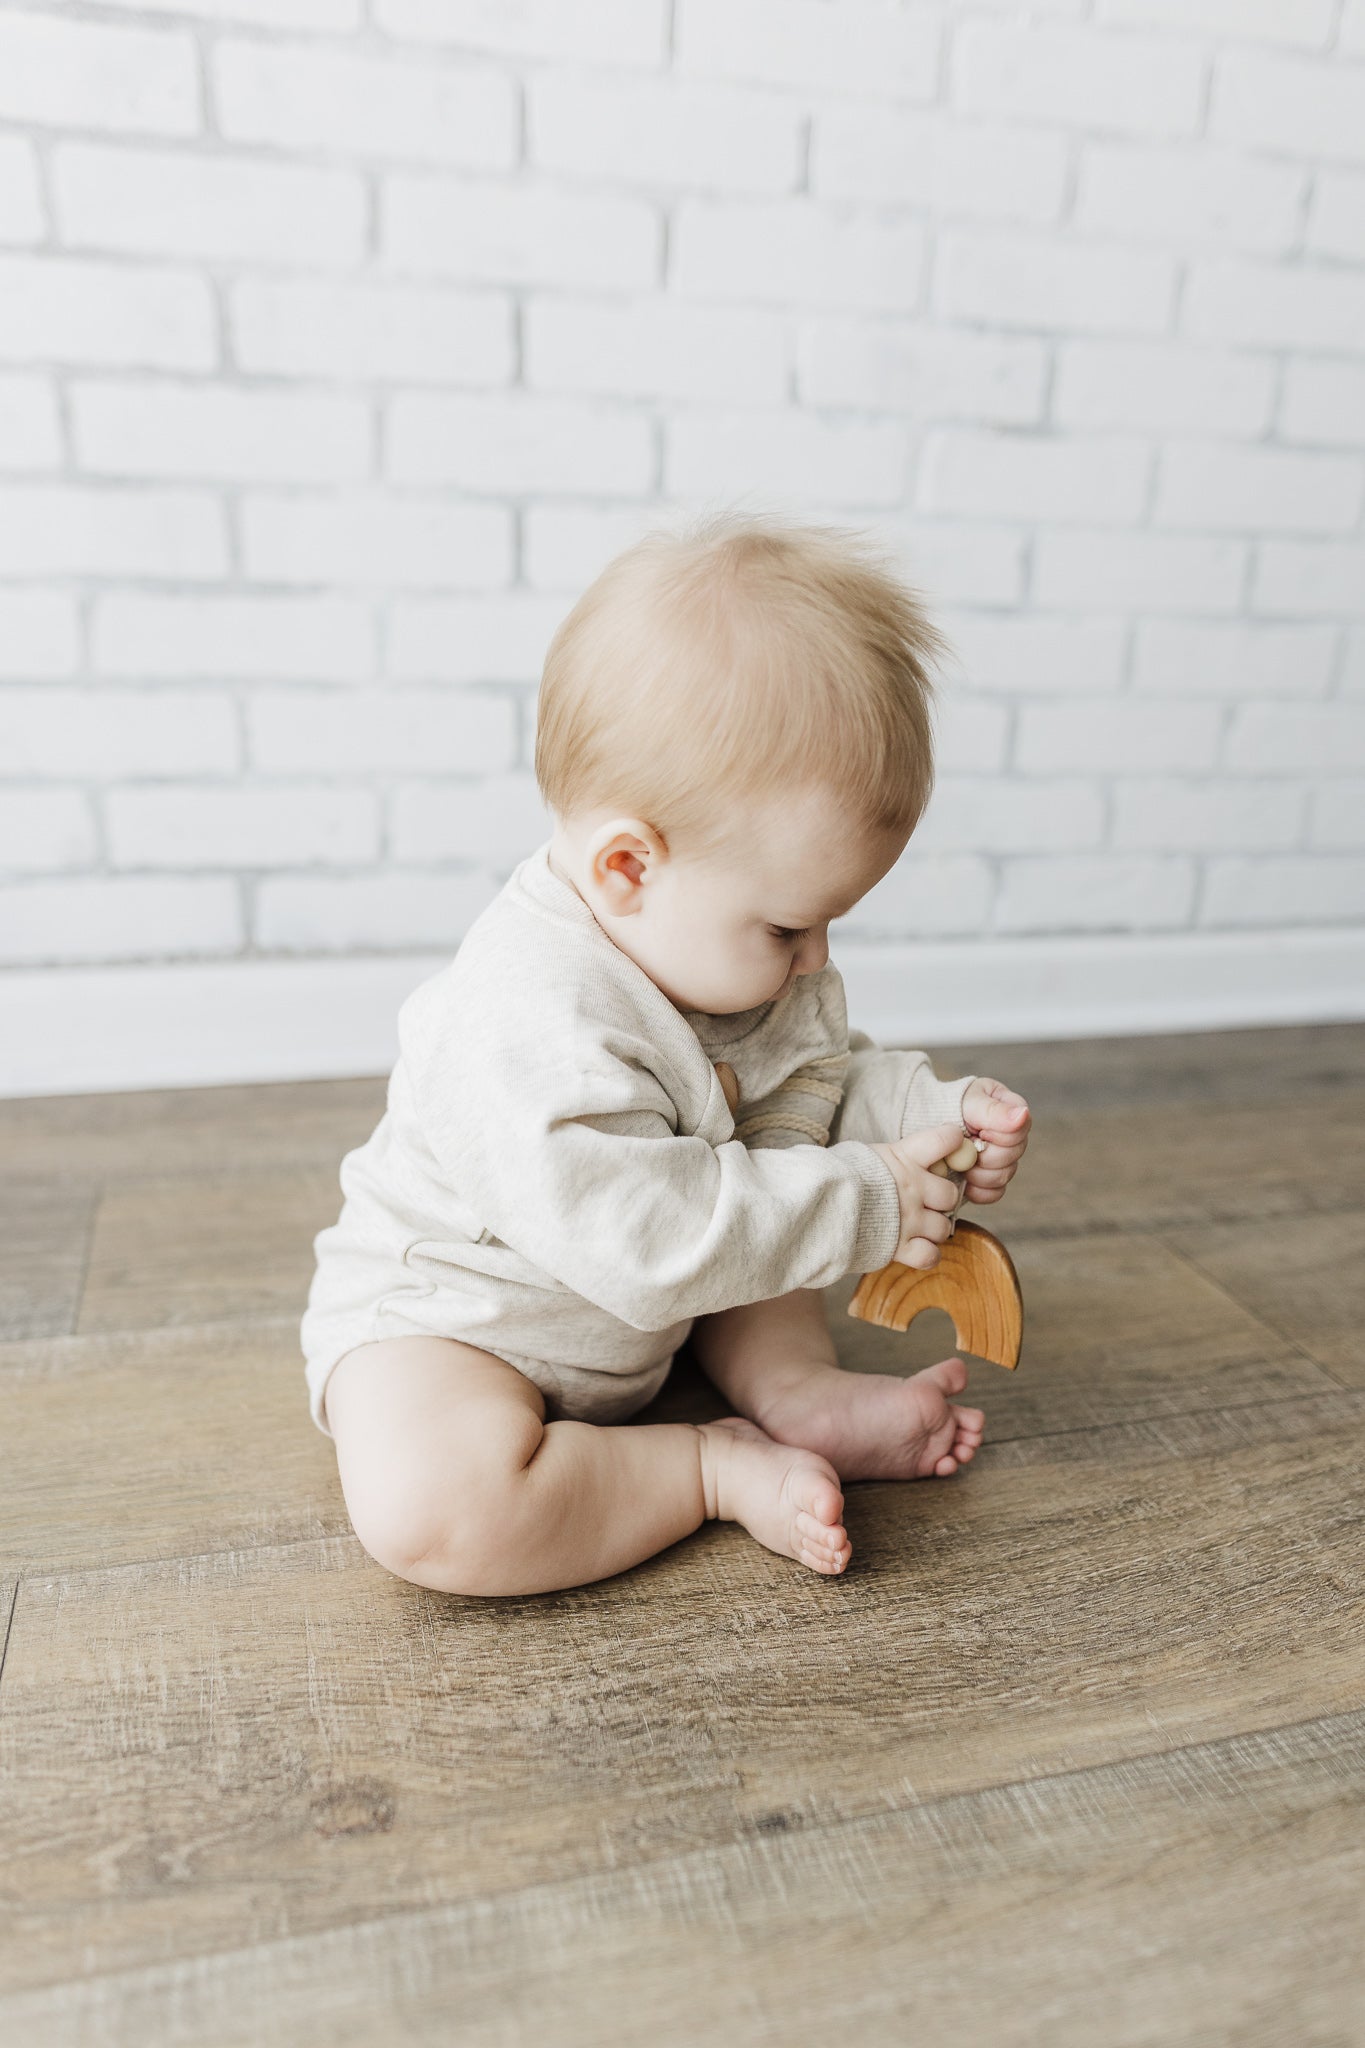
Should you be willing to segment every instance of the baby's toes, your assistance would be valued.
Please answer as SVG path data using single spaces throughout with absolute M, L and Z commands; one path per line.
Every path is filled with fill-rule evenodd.
M 801 1561 L 813 1569 L 825 1573 L 837 1573 L 843 1570 L 851 1555 L 851 1546 L 842 1525 L 830 1526 L 816 1521 L 814 1517 L 804 1514 L 798 1516 L 795 1531 L 797 1553 Z

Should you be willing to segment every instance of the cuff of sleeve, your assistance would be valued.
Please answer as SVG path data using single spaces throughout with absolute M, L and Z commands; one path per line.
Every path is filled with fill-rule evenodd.
M 832 1149 L 848 1155 L 863 1182 L 863 1194 L 857 1235 L 850 1270 L 861 1273 L 879 1270 L 893 1259 L 900 1236 L 900 1199 L 895 1179 L 885 1160 L 868 1145 L 857 1141 L 845 1141 Z
M 965 1095 L 975 1076 L 969 1075 L 959 1079 L 923 1081 L 907 1097 L 903 1105 L 900 1132 L 902 1137 L 943 1124 L 955 1123 L 965 1128 L 962 1106 Z

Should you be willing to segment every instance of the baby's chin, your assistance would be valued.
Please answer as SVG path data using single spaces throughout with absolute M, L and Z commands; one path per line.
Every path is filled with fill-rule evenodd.
M 790 991 L 794 976 L 790 976 L 775 989 L 752 991 L 711 991 L 703 1001 L 670 994 L 670 999 L 680 1011 L 712 1016 L 738 1015 L 785 997 Z

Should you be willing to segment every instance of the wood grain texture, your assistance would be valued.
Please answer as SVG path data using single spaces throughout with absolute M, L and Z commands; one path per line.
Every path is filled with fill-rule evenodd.
M 1182 1254 L 1257 1314 L 1263 1322 L 1297 1345 L 1344 1385 L 1365 1386 L 1365 1208 L 1323 1215 L 1190 1230 L 1179 1240 Z
M 80 1333 L 301 1313 L 313 1267 L 312 1241 L 319 1228 L 336 1221 L 343 1200 L 335 1166 L 225 1171 L 205 1168 L 188 1194 L 183 1178 L 141 1178 L 106 1189 L 95 1214 L 85 1288 L 77 1324 Z
M 886 1809 L 840 1826 L 793 1825 L 640 1867 L 614 1868 L 312 1935 L 293 1936 L 0 2000 L 0 2022 L 29 2048 L 111 2048 L 154 2040 L 160 2048 L 231 2048 L 284 2039 L 300 2048 L 553 2042 L 556 2048 L 753 2043 L 846 2038 L 866 2048 L 1035 2048 L 1040 2040 L 1065 2048 L 1168 2048 L 1180 2043 L 1347 2048 L 1361 2039 L 1361 1831 L 1365 1813 L 1365 1718 L 1357 1711 L 1017 1785 Z
M 55 1335 L 71 1330 L 80 1302 L 98 1190 L 96 1184 L 80 1178 L 52 1178 L 14 1172 L 7 1167 L 0 1175 L 0 1340 Z
M 385 1577 L 349 1538 L 25 1579 L 15 1613 L 0 1718 L 0 1911 L 10 1932 L 9 1987 L 116 1969 L 660 1858 L 769 1831 L 868 1817 L 890 1806 L 1101 1763 L 1357 1705 L 1365 1675 L 1365 1577 L 1355 1476 L 1365 1453 L 1365 1393 L 1340 1392 L 1170 1425 L 1036 1440 L 950 1484 L 870 1485 L 849 1491 L 856 1566 L 844 1580 L 821 1581 L 716 1525 L 635 1572 L 570 1594 L 487 1603 L 428 1594 Z
M 913 1269 L 894 1261 L 878 1271 L 862 1277 L 848 1305 L 848 1315 L 901 1333 L 925 1309 L 938 1308 L 948 1315 L 953 1326 L 955 1345 L 1012 1372 L 1019 1365 L 1024 1313 L 1017 1272 L 1004 1245 L 981 1227 L 961 1220 L 950 1240 L 942 1246 L 936 1267 L 927 1271 Z
M 52 1176 L 76 1173 L 102 1180 L 180 1174 L 193 1178 L 219 1170 L 313 1164 L 334 1165 L 346 1149 L 364 1142 L 384 1109 L 386 1080 L 370 1078 L 56 1097 L 0 1099 L 0 1154 L 10 1171 Z
M 309 1421 L 295 1319 L 279 1322 L 138 1331 L 0 1346 L 0 1558 L 44 1571 L 167 1557 L 348 1530 L 330 1445 Z
M 0 1343 L 0 1635 L 13 1608 L 0 1670 L 0 2040 L 34 2048 L 387 2043 L 726 2048 L 822 2037 L 933 2048 L 1353 2048 L 1365 2043 L 1365 1629 L 1365 1372 L 1357 1365 L 1365 1185 L 1365 1029 L 1029 1048 L 943 1062 L 1019 1084 L 1044 1113 L 1016 1190 L 979 1217 L 1010 1246 L 1029 1307 L 1023 1373 L 973 1368 L 988 1446 L 954 1481 L 848 1488 L 854 1568 L 822 1581 L 716 1525 L 617 1580 L 553 1597 L 480 1603 L 421 1592 L 381 1573 L 348 1532 L 329 1444 L 308 1423 L 296 1337 L 313 1231 L 336 1214 L 339 1156 L 372 1128 L 384 1095 L 374 1080 L 0 1105 L 13 1340 Z M 947 1318 L 931 1311 L 900 1336 L 847 1318 L 853 1276 L 826 1296 L 844 1365 L 904 1373 L 950 1349 Z M 721 1412 L 686 1353 L 645 1420 Z
M 1148 1104 L 1138 1111 L 1115 1109 L 1053 1115 L 1036 1129 L 1026 1156 L 1027 1186 L 982 1214 L 1012 1250 L 1024 1235 L 1178 1228 L 1333 1213 L 1343 1207 L 1365 1208 L 1365 1093 L 1359 1091 L 1263 1104 Z

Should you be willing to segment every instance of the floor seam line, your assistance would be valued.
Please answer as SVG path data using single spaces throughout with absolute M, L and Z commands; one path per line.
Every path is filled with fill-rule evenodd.
M 7 1617 L 3 1644 L 0 1644 L 0 1683 L 3 1683 L 3 1676 L 20 1586 L 22 1582 L 22 1575 L 17 1575 Z
M 55 1989 L 66 1990 L 169 1970 L 189 1964 L 249 1956 L 259 1950 L 309 1942 L 334 1935 L 378 1928 L 391 1922 L 445 1913 L 473 1912 L 494 1904 L 620 1875 L 653 1870 L 768 1842 L 775 1838 L 754 1831 L 627 1864 L 605 1864 L 589 1870 L 431 1904 L 414 1903 L 366 1918 L 339 1921 L 325 1927 L 272 1937 L 249 1945 L 214 1949 L 97 1973 L 80 1979 L 62 1979 L 0 1995 L 0 2012 L 7 2001 Z M 1100 1772 L 1137 1766 L 1246 1740 L 1268 1739 L 1317 1725 L 1361 1718 L 1361 1708 L 1310 1716 L 1294 1721 L 1244 1729 L 1101 1760 L 1092 1764 L 1015 1779 L 994 1780 L 923 1800 L 880 1805 L 863 1813 L 844 1815 L 788 1831 L 783 1839 L 832 1835 L 879 1819 L 930 1813 L 950 1804 L 999 1793 L 1089 1778 Z

